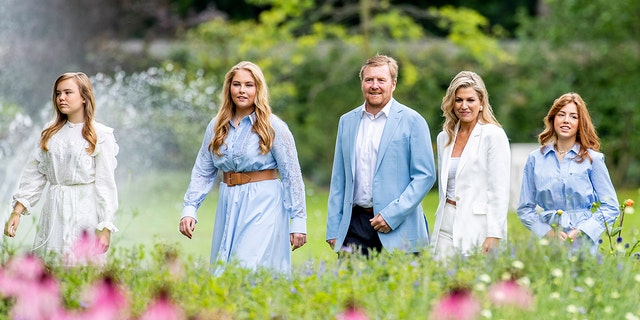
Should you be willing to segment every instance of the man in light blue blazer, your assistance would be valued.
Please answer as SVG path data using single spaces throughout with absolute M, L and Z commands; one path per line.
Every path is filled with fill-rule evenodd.
M 336 142 L 328 206 L 326 241 L 336 251 L 358 249 L 367 256 L 371 250 L 401 250 L 407 252 L 418 252 L 429 245 L 428 225 L 422 209 L 421 202 L 436 180 L 433 152 L 428 124 L 420 114 L 392 98 L 397 83 L 398 65 L 392 57 L 377 55 L 367 60 L 360 70 L 361 87 L 365 100 L 364 104 L 345 114 L 340 118 Z

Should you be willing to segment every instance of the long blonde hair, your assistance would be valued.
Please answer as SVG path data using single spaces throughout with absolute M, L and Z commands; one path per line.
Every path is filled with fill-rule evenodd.
M 256 120 L 253 125 L 253 131 L 256 132 L 260 139 L 260 153 L 265 154 L 270 151 L 274 139 L 275 133 L 270 123 L 271 110 L 268 98 L 268 89 L 265 78 L 260 68 L 252 62 L 242 61 L 230 69 L 225 76 L 222 93 L 222 99 L 221 106 L 216 116 L 216 120 L 214 126 L 214 135 L 209 145 L 209 150 L 215 152 L 218 156 L 222 155 L 219 149 L 224 143 L 230 129 L 230 122 L 236 111 L 236 107 L 233 102 L 230 90 L 232 80 L 238 71 L 245 70 L 251 73 L 256 85 L 256 92 L 254 104 L 255 108 Z
M 54 83 L 52 97 L 54 113 L 56 114 L 56 119 L 51 125 L 43 130 L 41 134 L 40 146 L 43 151 L 48 151 L 47 144 L 51 137 L 61 129 L 68 120 L 68 116 L 60 111 L 56 91 L 59 83 L 72 78 L 78 86 L 79 91 L 84 102 L 84 122 L 82 130 L 82 137 L 90 144 L 85 150 L 91 155 L 95 150 L 97 139 L 97 135 L 93 125 L 95 109 L 95 100 L 92 86 L 90 80 L 87 75 L 81 72 L 71 72 L 60 75 Z
M 445 120 L 443 124 L 443 129 L 447 134 L 449 139 L 446 145 L 452 144 L 454 137 L 455 128 L 459 120 L 454 111 L 456 91 L 460 88 L 473 88 L 478 95 L 482 107 L 478 115 L 480 123 L 491 123 L 502 127 L 495 117 L 490 104 L 487 90 L 481 77 L 473 71 L 461 71 L 453 78 L 442 100 L 441 107 Z
M 553 104 L 544 119 L 545 129 L 538 135 L 538 140 L 542 146 L 541 149 L 546 145 L 557 141 L 557 135 L 554 126 L 555 116 L 563 107 L 571 103 L 575 103 L 578 113 L 578 130 L 576 136 L 576 140 L 580 145 L 580 149 L 576 161 L 581 162 L 588 158 L 591 163 L 593 161 L 588 152 L 588 148 L 599 152 L 600 144 L 599 139 L 587 108 L 586 104 L 579 94 L 571 92 L 566 93 L 555 99 Z

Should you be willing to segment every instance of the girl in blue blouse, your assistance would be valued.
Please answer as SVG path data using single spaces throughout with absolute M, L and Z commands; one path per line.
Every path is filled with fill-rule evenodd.
M 223 86 L 222 102 L 218 114 L 209 123 L 192 171 L 190 184 L 184 198 L 184 205 L 179 227 L 181 233 L 191 239 L 197 220 L 196 212 L 213 186 L 219 170 L 223 172 L 220 184 L 211 251 L 211 263 L 217 263 L 216 274 L 220 273 L 228 262 L 236 261 L 243 267 L 250 269 L 266 268 L 284 273 L 290 273 L 290 252 L 306 244 L 306 222 L 305 191 L 293 136 L 284 122 L 271 113 L 266 82 L 263 73 L 257 65 L 245 61 L 237 64 L 226 74 Z
M 519 204 L 517 212 L 521 222 L 537 236 L 563 240 L 576 240 L 582 233 L 591 240 L 591 252 L 595 253 L 599 239 L 605 230 L 605 221 L 610 225 L 619 214 L 619 206 L 616 194 L 604 161 L 604 155 L 599 152 L 600 144 L 585 103 L 577 93 L 566 93 L 555 100 L 544 120 L 545 128 L 538 138 L 542 147 L 530 153 L 525 166 Z M 542 211 L 538 213 L 537 206 L 541 207 Z

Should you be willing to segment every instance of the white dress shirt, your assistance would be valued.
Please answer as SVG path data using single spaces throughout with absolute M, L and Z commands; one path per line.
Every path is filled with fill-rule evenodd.
M 372 182 L 377 159 L 378 150 L 383 132 L 391 105 L 391 99 L 381 111 L 374 115 L 366 111 L 365 106 L 362 107 L 362 117 L 360 123 L 356 140 L 354 190 L 354 204 L 362 207 L 369 208 L 373 207 Z

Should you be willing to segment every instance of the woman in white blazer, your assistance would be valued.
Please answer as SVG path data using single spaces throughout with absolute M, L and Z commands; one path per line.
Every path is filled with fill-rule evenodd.
M 474 72 L 462 71 L 455 76 L 442 100 L 441 108 L 445 119 L 442 132 L 437 136 L 439 203 L 436 213 L 433 242 L 434 254 L 439 259 L 445 259 L 455 253 L 466 255 L 479 250 L 484 254 L 499 246 L 499 239 L 506 239 L 510 175 L 510 149 L 507 136 L 494 115 L 489 102 L 487 90 L 481 77 Z

